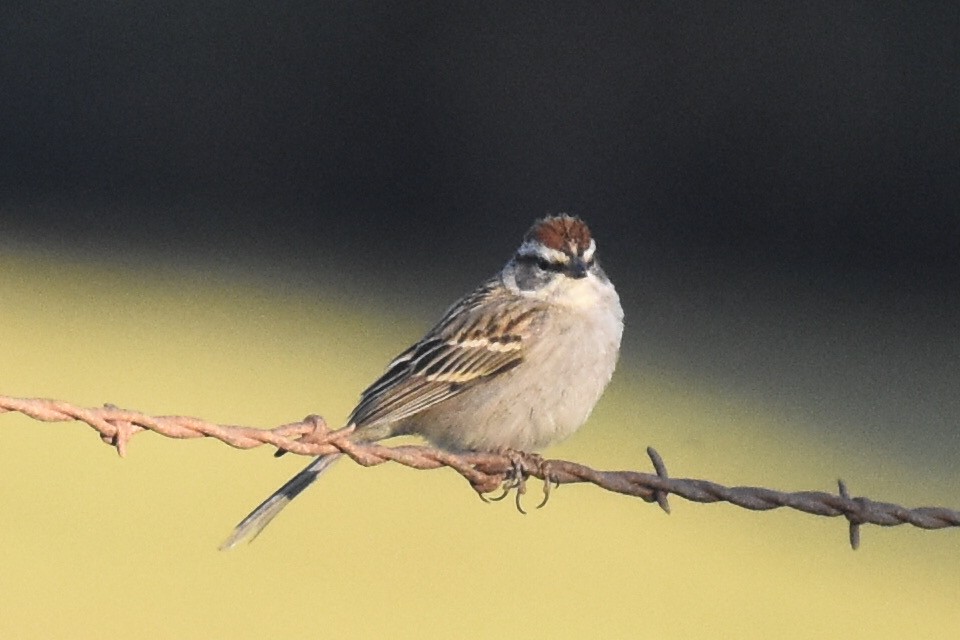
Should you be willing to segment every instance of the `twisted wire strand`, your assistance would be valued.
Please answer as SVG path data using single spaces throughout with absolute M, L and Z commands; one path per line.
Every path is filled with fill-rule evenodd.
M 838 481 L 838 494 L 816 491 L 786 492 L 750 486 L 729 487 L 706 480 L 669 477 L 664 461 L 653 448 L 646 449 L 656 473 L 597 470 L 571 461 L 545 460 L 538 455 L 509 451 L 498 453 L 453 453 L 426 446 L 385 446 L 377 444 L 355 444 L 347 438 L 352 429 L 330 430 L 321 416 L 311 415 L 301 421 L 264 429 L 218 424 L 187 416 L 152 416 L 110 405 L 99 408 L 83 408 L 62 401 L 39 398 L 20 398 L 0 395 L 0 413 L 16 412 L 43 422 L 80 421 L 96 430 L 104 442 L 116 448 L 121 457 L 125 455 L 130 438 L 140 432 L 148 430 L 170 438 L 184 439 L 211 437 L 241 450 L 270 445 L 296 454 L 314 456 L 341 451 L 362 466 L 375 466 L 389 461 L 422 470 L 450 467 L 463 476 L 482 497 L 504 486 L 516 490 L 517 508 L 523 511 L 520 501 L 527 476 L 544 480 L 544 505 L 552 485 L 590 483 L 607 490 L 653 502 L 669 513 L 668 495 L 672 494 L 699 503 L 726 502 L 749 510 L 762 511 L 785 507 L 813 515 L 844 518 L 848 521 L 850 545 L 855 549 L 859 546 L 861 524 L 892 526 L 907 524 L 923 529 L 937 529 L 960 526 L 960 511 L 938 507 L 908 508 L 895 504 L 851 496 L 844 481 Z

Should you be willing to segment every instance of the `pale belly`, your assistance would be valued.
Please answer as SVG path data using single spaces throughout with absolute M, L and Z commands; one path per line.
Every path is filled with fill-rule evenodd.
M 586 421 L 609 381 L 614 370 L 622 332 L 621 316 L 594 318 L 591 325 L 585 326 L 583 318 L 571 316 L 561 318 L 544 331 L 551 339 L 535 341 L 525 361 L 502 376 L 476 386 L 414 417 L 411 431 L 418 433 L 436 445 L 449 450 L 493 450 L 505 448 L 527 451 L 536 451 L 567 438 Z

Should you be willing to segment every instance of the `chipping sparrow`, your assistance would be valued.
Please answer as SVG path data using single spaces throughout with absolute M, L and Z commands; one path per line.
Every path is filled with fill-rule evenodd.
M 596 260 L 596 245 L 586 224 L 576 217 L 561 215 L 539 219 L 526 234 L 520 247 L 499 273 L 453 305 L 433 329 L 389 364 L 386 372 L 364 392 L 346 424 L 356 426 L 350 438 L 357 442 L 371 442 L 394 436 L 416 434 L 445 449 L 455 451 L 536 450 L 568 437 L 585 422 L 611 377 L 617 361 L 623 326 L 623 314 L 617 293 Z M 221 548 L 231 548 L 244 538 L 253 538 L 296 496 L 343 454 L 319 456 L 241 521 Z

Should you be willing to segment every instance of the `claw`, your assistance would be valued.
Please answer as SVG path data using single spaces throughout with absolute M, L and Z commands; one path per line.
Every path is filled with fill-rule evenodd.
M 520 514 L 528 514 L 522 504 L 522 498 L 526 493 L 526 482 L 529 476 L 527 469 L 537 468 L 534 475 L 543 479 L 543 498 L 536 508 L 539 509 L 546 505 L 551 495 L 553 488 L 559 487 L 560 483 L 551 472 L 549 463 L 536 453 L 525 453 L 510 449 L 502 449 L 497 452 L 508 458 L 510 462 L 510 468 L 507 472 L 502 487 L 502 494 L 491 498 L 484 497 L 485 502 L 500 501 L 506 498 L 512 490 L 516 490 L 515 505 Z
M 543 488 L 543 497 L 542 501 L 538 504 L 536 508 L 539 509 L 545 506 L 550 498 L 551 490 L 551 486 L 554 481 L 548 476 L 546 476 L 544 481 Z
M 539 476 L 543 478 L 543 499 L 537 506 L 537 510 L 546 505 L 550 498 L 552 489 L 559 486 L 559 482 L 552 474 L 549 462 L 545 460 L 540 456 L 536 454 L 530 455 L 534 460 L 538 468 Z
M 517 510 L 522 514 L 526 514 L 521 503 L 521 498 L 526 492 L 526 474 L 524 466 L 524 454 L 515 450 L 505 449 L 501 453 L 509 458 L 511 466 L 506 479 L 503 485 L 503 494 L 497 498 L 502 499 L 506 497 L 511 491 L 516 490 L 515 502 Z
M 497 502 L 501 501 L 506 498 L 510 491 L 511 487 L 508 486 L 506 482 L 505 482 L 502 488 L 502 493 L 495 497 L 489 497 L 491 498 L 484 497 L 484 500 L 488 502 Z
M 523 509 L 521 502 L 521 498 L 525 491 L 525 481 L 517 486 L 517 490 L 515 498 L 515 502 L 517 510 L 522 514 L 525 515 L 528 513 Z
M 526 492 L 526 478 L 522 468 L 518 466 L 515 470 L 516 475 L 513 481 L 513 486 L 512 488 L 516 490 L 515 499 L 515 504 L 517 509 L 521 514 L 525 515 L 528 513 L 523 509 L 521 499 Z

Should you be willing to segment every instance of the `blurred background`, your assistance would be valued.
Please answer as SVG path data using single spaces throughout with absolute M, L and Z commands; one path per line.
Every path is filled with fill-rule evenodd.
M 855 493 L 910 505 L 959 506 L 960 412 L 960 75 L 960 8 L 953 4 L 799 2 L 759 6 L 683 3 L 532 4 L 151 2 L 2 4 L 0 23 L 0 393 L 199 416 L 265 428 L 318 412 L 337 425 L 388 360 L 420 336 L 455 298 L 501 267 L 535 217 L 564 210 L 588 220 L 628 313 L 621 367 L 590 422 L 569 441 L 545 453 L 605 468 L 645 469 L 644 447 L 658 447 L 673 475 L 786 489 L 832 490 L 841 475 Z M 636 500 L 585 487 L 563 487 L 545 510 L 521 517 L 507 504 L 484 506 L 452 472 L 340 466 L 248 548 L 222 555 L 215 547 L 238 519 L 304 463 L 221 446 L 139 435 L 122 463 L 85 426 L 38 424 L 5 414 L 0 455 L 4 542 L 0 551 L 0 634 L 4 637 L 313 637 L 317 634 L 490 637 L 533 628 L 554 636 L 765 637 L 947 637 L 960 625 L 957 533 L 866 529 L 863 550 L 848 551 L 843 522 L 777 511 L 761 514 L 674 501 L 670 518 Z

